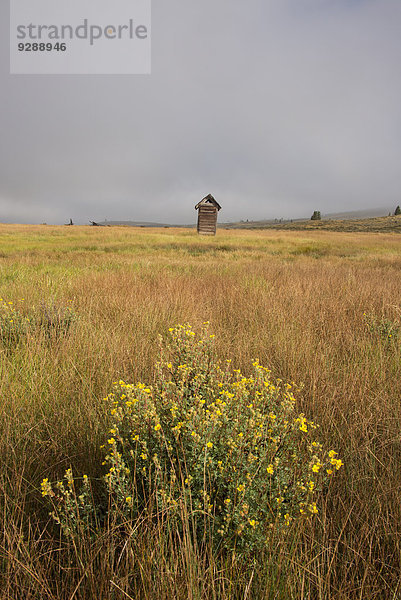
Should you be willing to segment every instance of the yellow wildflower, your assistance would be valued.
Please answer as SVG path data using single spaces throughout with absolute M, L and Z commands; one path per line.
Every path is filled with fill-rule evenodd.
M 318 473 L 322 465 L 318 459 L 312 466 L 312 471 L 316 473 Z
M 48 496 L 53 496 L 54 494 L 52 490 L 51 484 L 49 482 L 48 478 L 45 478 L 41 483 L 41 492 L 43 497 Z

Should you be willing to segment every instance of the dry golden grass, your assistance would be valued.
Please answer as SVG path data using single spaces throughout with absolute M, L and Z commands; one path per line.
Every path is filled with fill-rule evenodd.
M 263 598 L 376 599 L 400 597 L 401 473 L 401 371 L 401 337 L 387 338 L 377 327 L 369 331 L 363 312 L 397 328 L 401 321 L 401 237 L 391 234 L 265 231 L 219 231 L 216 238 L 200 238 L 190 230 L 28 226 L 0 226 L 0 296 L 15 303 L 23 312 L 50 300 L 72 306 L 79 318 L 67 338 L 49 344 L 38 334 L 11 353 L 0 352 L 1 426 L 0 506 L 4 517 L 4 529 L 0 543 L 0 598 L 127 598 L 110 580 L 113 576 L 102 563 L 94 563 L 73 577 L 57 558 L 63 544 L 43 552 L 43 543 L 50 537 L 46 506 L 38 490 L 42 477 L 54 478 L 71 465 L 78 471 L 100 477 L 106 413 L 102 400 L 116 378 L 150 380 L 157 355 L 157 335 L 175 323 L 211 321 L 221 357 L 229 357 L 246 371 L 253 357 L 271 368 L 275 376 L 304 385 L 299 407 L 321 424 L 320 436 L 339 450 L 346 467 L 322 501 L 320 516 L 300 533 L 291 551 L 279 541 L 273 552 L 277 569 L 266 566 L 264 579 L 258 565 L 237 573 L 238 585 L 221 584 L 218 593 L 211 583 L 220 577 L 211 557 L 190 558 L 185 553 L 167 560 L 165 551 L 149 550 L 149 532 L 145 532 L 140 562 L 142 576 L 135 584 L 134 598 L 245 598 Z M 156 565 L 164 565 L 157 575 Z

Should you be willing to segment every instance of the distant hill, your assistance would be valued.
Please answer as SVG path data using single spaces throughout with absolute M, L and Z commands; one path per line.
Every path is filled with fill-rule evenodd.
M 171 228 L 169 227 L 178 228 L 191 228 L 196 226 L 194 224 L 188 225 L 176 224 L 172 224 L 153 222 L 130 221 L 120 220 L 109 220 L 105 221 L 97 221 L 97 224 L 101 226 L 112 226 L 135 227 L 139 227 L 162 228 Z
M 383 207 L 363 210 L 323 214 L 321 221 L 311 221 L 310 217 L 306 218 L 286 219 L 274 219 L 255 221 L 243 221 L 235 223 L 224 223 L 219 226 L 229 229 L 263 229 L 267 228 L 282 229 L 322 229 L 344 231 L 361 231 L 365 230 L 376 231 L 383 231 L 383 229 L 394 230 L 398 231 L 400 219 L 389 215 L 393 215 L 394 208 Z
M 401 216 L 388 216 L 386 217 L 376 217 L 364 219 L 324 219 L 315 221 L 307 220 L 302 220 L 290 222 L 272 223 L 265 225 L 261 225 L 256 222 L 252 223 L 240 224 L 236 226 L 228 227 L 226 229 L 263 229 L 296 230 L 302 231 L 319 230 L 346 232 L 374 232 L 389 233 L 394 232 L 401 233 Z
M 384 207 L 379 208 L 375 208 L 362 210 L 333 213 L 324 214 L 323 217 L 325 219 L 340 219 L 344 220 L 349 219 L 361 219 L 377 217 L 382 217 L 387 216 L 394 213 L 395 207 Z
M 322 214 L 322 221 L 331 220 L 358 220 L 379 217 L 384 217 L 394 213 L 394 207 L 382 207 L 380 208 L 376 208 L 352 211 L 347 211 L 343 212 Z M 307 223 L 310 221 L 310 217 L 303 217 L 305 218 L 283 219 L 270 219 L 254 221 L 244 221 L 233 223 L 224 223 L 220 225 L 229 228 L 251 228 L 280 227 L 285 226 L 290 228 L 291 225 L 297 226 L 302 223 Z
M 230 229 L 252 229 L 269 228 L 273 227 L 277 225 L 281 225 L 289 223 L 298 223 L 303 221 L 307 219 L 288 220 L 270 219 L 268 220 L 263 220 L 253 221 L 247 220 L 247 221 L 219 223 L 218 225 L 223 228 Z

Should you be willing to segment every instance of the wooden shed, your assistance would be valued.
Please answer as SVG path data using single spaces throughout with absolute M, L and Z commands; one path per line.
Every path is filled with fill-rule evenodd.
M 210 193 L 208 195 L 199 202 L 195 207 L 198 212 L 197 230 L 200 235 L 216 235 L 217 215 L 221 207 Z

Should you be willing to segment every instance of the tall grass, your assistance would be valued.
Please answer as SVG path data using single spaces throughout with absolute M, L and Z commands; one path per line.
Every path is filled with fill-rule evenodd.
M 77 317 L 66 335 L 51 341 L 41 329 L 30 334 L 11 351 L 0 350 L 1 428 L 0 506 L 4 525 L 0 542 L 0 597 L 9 598 L 273 598 L 366 599 L 399 598 L 401 511 L 398 499 L 401 486 L 401 449 L 399 427 L 401 414 L 400 337 L 388 340 L 379 327 L 367 326 L 365 313 L 372 316 L 371 323 L 391 323 L 396 329 L 401 318 L 401 239 L 397 235 L 281 232 L 219 231 L 216 238 L 201 239 L 189 230 L 104 229 L 0 226 L 0 296 L 13 302 L 24 315 L 47 303 L 71 306 Z M 107 430 L 107 408 L 102 400 L 116 379 L 150 381 L 158 350 L 157 335 L 179 321 L 195 325 L 209 319 L 222 358 L 229 357 L 244 370 L 255 357 L 271 368 L 275 376 L 304 385 L 299 409 L 320 423 L 320 436 L 339 451 L 346 466 L 321 500 L 319 517 L 312 522 L 295 528 L 287 542 L 278 533 L 257 561 L 244 563 L 238 555 L 219 559 L 210 550 L 200 553 L 184 534 L 180 544 L 166 534 L 164 524 L 143 522 L 123 549 L 112 526 L 107 536 L 77 548 L 61 536 L 48 517 L 48 506 L 39 494 L 42 477 L 58 478 L 69 466 L 96 479 L 103 475 L 101 446 Z

